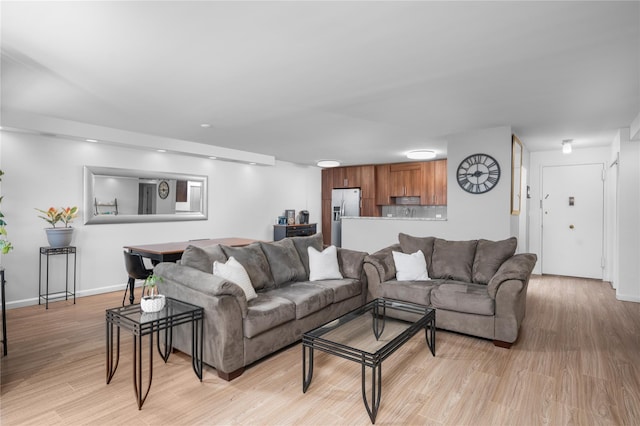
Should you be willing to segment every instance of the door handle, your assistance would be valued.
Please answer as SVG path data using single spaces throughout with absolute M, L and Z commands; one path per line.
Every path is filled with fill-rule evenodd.
M 568 227 L 572 230 L 575 228 L 573 224 L 572 224 Z

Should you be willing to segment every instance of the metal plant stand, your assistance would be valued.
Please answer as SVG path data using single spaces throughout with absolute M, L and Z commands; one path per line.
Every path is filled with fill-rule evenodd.
M 38 304 L 40 305 L 42 300 L 44 300 L 46 309 L 48 309 L 48 303 L 50 299 L 56 299 L 64 297 L 66 301 L 72 295 L 74 305 L 76 301 L 75 295 L 76 291 L 76 253 L 77 249 L 73 246 L 68 246 L 66 247 L 40 247 L 39 276 L 39 297 Z M 54 256 L 57 255 L 66 255 L 65 282 L 65 291 L 49 294 L 49 262 L 50 256 Z M 69 289 L 69 255 L 73 255 L 73 293 Z M 46 269 L 45 290 L 43 294 L 42 286 L 42 260 L 43 256 L 46 256 Z
M 382 382 L 382 362 L 422 329 L 424 329 L 427 344 L 433 356 L 435 356 L 435 310 L 424 306 L 406 302 L 383 298 L 374 300 L 359 308 L 303 335 L 302 345 L 303 393 L 309 389 L 313 375 L 314 349 L 360 363 L 362 376 L 362 396 L 365 407 L 372 423 L 374 423 L 380 406 Z M 414 322 L 401 321 L 393 318 L 393 312 L 388 316 L 389 311 L 406 312 L 419 315 L 419 319 Z M 371 368 L 371 397 L 368 401 L 366 385 L 367 368 Z

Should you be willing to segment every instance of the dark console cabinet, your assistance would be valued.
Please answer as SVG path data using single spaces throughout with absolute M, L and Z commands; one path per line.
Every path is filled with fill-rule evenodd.
M 285 237 L 304 236 L 308 236 L 316 234 L 316 224 L 299 224 L 295 225 L 274 225 L 274 241 L 278 241 L 284 239 Z

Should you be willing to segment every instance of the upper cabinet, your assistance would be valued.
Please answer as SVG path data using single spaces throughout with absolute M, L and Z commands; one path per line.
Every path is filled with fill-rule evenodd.
M 422 205 L 447 205 L 447 159 L 440 160 L 425 162 L 421 163 L 422 167 L 422 181 L 423 183 L 420 196 Z
M 331 199 L 331 190 L 338 188 L 361 188 L 362 192 L 361 194 L 362 198 L 375 198 L 375 173 L 373 164 L 363 166 L 352 166 L 331 168 L 322 170 L 322 199 Z
M 396 197 L 420 197 L 419 205 L 447 205 L 447 159 L 423 162 L 385 164 L 375 165 L 375 199 L 377 205 L 394 205 Z
M 398 164 L 391 164 L 389 167 L 389 197 L 420 197 L 424 183 L 422 168 L 422 163 L 400 163 Z

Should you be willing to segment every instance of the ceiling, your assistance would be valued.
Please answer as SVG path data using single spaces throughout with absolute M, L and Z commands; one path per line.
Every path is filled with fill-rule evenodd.
M 619 127 L 628 127 L 640 111 L 640 2 L 587 1 L 551 2 L 269 2 L 147 1 L 135 2 L 1 2 L 2 32 L 2 112 L 16 111 L 275 156 L 279 160 L 311 165 L 321 159 L 337 159 L 348 165 L 401 161 L 406 150 L 435 148 L 440 158 L 446 155 L 446 135 L 499 126 L 510 126 L 531 151 L 560 149 L 562 139 L 574 139 L 574 148 L 609 145 Z

